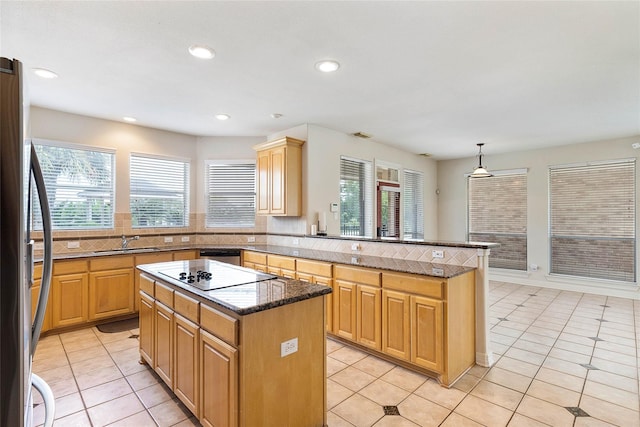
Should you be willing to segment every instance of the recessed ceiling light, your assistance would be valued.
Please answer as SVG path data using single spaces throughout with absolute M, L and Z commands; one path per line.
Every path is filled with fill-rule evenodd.
M 38 68 L 34 68 L 33 70 L 36 75 L 42 78 L 49 79 L 53 79 L 59 77 L 56 73 L 46 69 Z
M 315 68 L 320 71 L 323 72 L 327 73 L 336 71 L 340 66 L 340 65 L 337 61 L 333 60 L 324 60 L 320 61 L 315 64 Z
M 123 120 L 127 122 L 132 123 L 137 121 L 137 119 L 133 117 L 132 117 L 127 116 L 123 117 Z
M 222 121 L 228 120 L 230 117 L 230 115 L 226 114 L 217 114 L 216 113 L 215 118 Z
M 283 114 L 277 113 L 273 113 L 269 116 L 271 116 L 271 118 L 276 119 L 280 118 L 284 115 Z
M 215 51 L 211 48 L 207 46 L 201 45 L 193 45 L 188 48 L 190 54 L 195 57 L 203 59 L 212 59 L 215 55 Z

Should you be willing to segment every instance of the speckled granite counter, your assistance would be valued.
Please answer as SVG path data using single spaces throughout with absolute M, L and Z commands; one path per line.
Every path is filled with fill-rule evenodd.
M 366 256 L 336 252 L 322 251 L 310 249 L 268 245 L 251 246 L 243 247 L 243 249 L 272 254 L 308 259 L 340 264 L 354 265 L 392 271 L 426 275 L 434 277 L 447 278 L 451 278 L 476 269 L 471 267 L 417 261 L 375 256 Z
M 243 272 L 249 272 L 256 273 L 251 270 L 210 260 L 200 259 L 196 260 L 137 265 L 138 269 L 156 279 L 169 284 L 205 299 L 216 305 L 223 307 L 239 315 L 245 315 L 321 296 L 332 292 L 330 287 L 319 285 L 297 280 L 278 278 L 263 280 L 247 283 L 224 287 L 218 289 L 204 290 L 177 278 L 178 273 L 183 271 L 187 272 L 208 271 L 212 270 L 214 266 L 224 265 L 232 276 L 234 271 L 239 275 Z M 210 280 L 215 283 L 216 278 L 214 277 Z

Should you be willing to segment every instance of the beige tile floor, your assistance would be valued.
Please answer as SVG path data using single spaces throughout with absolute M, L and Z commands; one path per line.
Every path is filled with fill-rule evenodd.
M 491 338 L 497 361 L 491 369 L 475 366 L 450 389 L 441 388 L 435 381 L 331 340 L 327 342 L 327 378 L 328 423 L 330 427 L 353 426 L 578 426 L 639 426 L 640 301 L 493 282 L 490 288 Z M 89 327 L 83 330 L 42 338 L 34 362 L 34 370 L 49 383 L 55 394 L 57 407 L 55 426 L 186 426 L 199 424 L 147 367 L 138 363 L 136 330 L 107 335 Z M 34 408 L 35 424 L 43 422 L 42 404 Z M 399 415 L 385 415 L 385 408 L 398 411 Z M 569 409 L 580 413 L 576 417 Z

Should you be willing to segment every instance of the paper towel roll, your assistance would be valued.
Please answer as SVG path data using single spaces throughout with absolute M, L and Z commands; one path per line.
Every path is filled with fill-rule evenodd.
M 327 223 L 326 212 L 320 212 L 318 215 L 318 219 L 319 223 L 318 230 L 321 232 L 326 232 L 327 228 Z

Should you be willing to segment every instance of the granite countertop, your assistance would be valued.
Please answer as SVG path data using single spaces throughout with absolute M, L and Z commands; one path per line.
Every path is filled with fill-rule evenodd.
M 266 253 L 321 261 L 338 264 L 342 264 L 374 268 L 391 271 L 425 275 L 442 278 L 451 278 L 477 269 L 472 267 L 434 263 L 410 260 L 373 256 L 360 255 L 300 248 L 296 248 L 284 246 L 264 245 L 257 245 L 249 247 L 243 247 L 243 249 Z
M 186 271 L 195 273 L 197 271 L 210 271 L 223 266 L 228 277 L 238 276 L 249 273 L 256 275 L 255 271 L 241 267 L 226 264 L 211 260 L 199 259 L 198 260 L 182 261 L 137 265 L 138 269 L 156 279 L 174 286 L 231 311 L 239 315 L 246 315 L 270 309 L 308 299 L 323 296 L 332 292 L 331 288 L 323 285 L 313 284 L 303 281 L 281 278 L 280 277 L 249 283 L 235 285 L 218 289 L 204 290 L 177 278 L 170 277 L 177 272 Z M 215 283 L 215 277 L 211 279 L 211 283 Z M 270 275 L 260 275 L 259 278 Z

